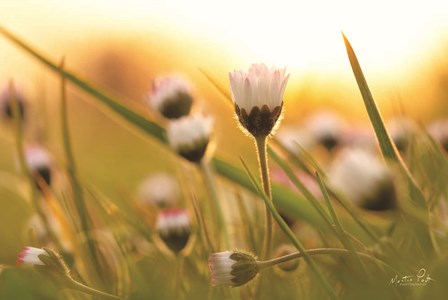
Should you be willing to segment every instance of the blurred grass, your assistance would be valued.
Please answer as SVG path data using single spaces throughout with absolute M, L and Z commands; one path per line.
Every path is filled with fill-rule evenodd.
M 97 187 L 118 206 L 124 208 L 132 202 L 134 190 L 142 177 L 156 170 L 174 170 L 179 163 L 186 163 L 177 159 L 160 141 L 164 141 L 163 130 L 146 119 L 146 112 L 128 110 L 128 104 L 120 99 L 113 99 L 92 87 L 84 87 L 94 95 L 90 96 L 78 92 L 76 87 L 70 94 L 69 110 L 74 112 L 70 117 L 74 154 L 77 160 L 82 181 Z M 169 257 L 165 260 L 158 252 L 129 265 L 134 287 L 132 294 L 132 299 L 173 299 L 173 292 L 169 280 L 173 278 L 171 271 L 175 269 L 175 263 Z M 317 263 L 336 287 L 340 288 L 345 299 L 357 299 L 364 297 L 369 299 L 388 298 L 392 296 L 386 286 L 390 278 L 381 272 L 372 271 L 377 283 L 374 287 L 365 284 L 362 278 L 353 274 L 359 274 L 356 266 L 343 259 L 327 258 L 318 258 Z M 7 241 L 6 246 L 0 249 L 0 262 L 10 265 L 14 264 L 15 256 L 21 246 L 30 242 L 20 230 L 29 212 L 23 200 L 4 188 L 0 188 L 0 221 L 8 226 L 0 229 L 0 236 Z M 272 286 L 262 298 L 296 299 L 297 294 L 310 299 L 321 299 L 325 297 L 322 288 L 313 281 L 301 262 L 301 268 L 290 276 L 269 271 L 267 276 L 278 284 Z M 358 217 L 374 225 L 375 233 L 384 238 L 405 253 L 402 261 L 391 261 L 398 264 L 403 263 L 406 267 L 417 268 L 421 261 L 417 251 L 401 242 L 408 236 L 413 234 L 406 225 L 401 224 L 390 237 L 385 234 L 392 220 L 401 218 L 393 215 L 373 215 L 356 210 Z M 56 294 L 52 284 L 30 272 L 31 275 L 22 275 L 29 271 L 14 270 L 4 270 L 0 280 L 0 299 L 3 294 L 6 299 L 15 293 L 16 289 L 25 289 L 34 295 L 40 295 L 44 298 L 53 299 Z M 306 205 L 303 197 L 279 184 L 273 184 L 273 193 L 280 196 L 280 201 L 275 202 L 278 208 L 309 222 L 317 230 L 325 223 L 310 205 Z M 185 284 L 191 298 L 198 299 L 204 296 L 204 291 L 210 291 L 209 279 L 206 267 L 202 265 L 194 267 L 194 262 L 190 261 L 184 277 L 189 279 Z M 350 216 L 339 207 L 334 207 L 344 228 L 369 246 L 368 250 L 379 255 L 385 255 L 386 251 L 382 244 L 373 242 L 356 226 Z M 232 184 L 236 182 L 244 189 L 255 190 L 243 171 L 226 162 L 231 155 L 226 154 L 226 161 L 215 157 L 214 164 L 218 171 Z M 415 291 L 403 291 L 404 299 L 410 294 L 424 298 L 430 296 L 434 299 L 444 294 L 445 288 L 438 285 L 431 285 L 426 288 Z M 446 270 L 437 265 L 446 265 L 446 257 L 442 256 L 425 265 L 439 282 L 446 278 Z M 144 131 L 135 130 L 118 115 L 100 107 L 93 107 L 85 103 L 85 98 L 90 103 L 96 103 L 99 96 L 113 110 L 119 113 Z M 14 167 L 9 158 L 13 155 L 7 151 L 9 142 L 5 142 L 6 147 L 0 147 L 1 158 L 0 163 L 5 164 L 4 170 L 15 174 Z M 57 137 L 47 141 L 58 157 L 63 157 L 63 150 Z M 55 118 L 57 110 L 50 109 L 48 124 L 50 130 L 58 131 L 59 124 Z M 321 234 L 325 243 L 333 243 L 333 237 L 326 231 Z M 114 216 L 110 225 L 117 226 L 122 225 L 122 220 Z M 192 257 L 205 261 L 207 256 L 202 253 L 193 253 Z M 154 132 L 158 142 L 148 138 L 143 132 Z M 40 286 L 50 289 L 54 294 L 48 295 L 40 290 Z M 28 299 L 29 295 L 27 291 L 20 291 L 19 296 Z M 432 172 L 433 168 L 429 167 L 418 173 Z M 77 77 L 69 77 L 79 84 L 81 80 Z M 111 217 L 103 210 L 101 218 Z M 343 290 L 343 286 L 349 286 L 351 290 Z M 130 237 L 125 234 L 123 241 Z M 417 262 L 408 262 L 414 258 Z M 365 295 L 366 291 L 370 292 L 369 296 Z M 419 154 L 426 157 L 427 153 Z M 7 129 L 4 136 L 8 136 Z

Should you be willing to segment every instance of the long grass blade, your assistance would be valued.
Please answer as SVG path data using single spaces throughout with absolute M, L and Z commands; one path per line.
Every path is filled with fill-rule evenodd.
M 366 80 L 356 55 L 350 43 L 344 34 L 342 34 L 345 45 L 350 63 L 360 91 L 368 114 L 376 135 L 382 154 L 386 160 L 390 160 L 397 163 L 400 168 L 408 178 L 410 185 L 412 198 L 418 207 L 426 208 L 426 201 L 423 194 L 415 182 L 406 166 L 402 160 L 386 128 L 380 112 L 374 99 Z
M 428 215 L 427 202 L 424 195 L 398 153 L 398 152 L 389 134 L 388 133 L 381 115 L 376 103 L 370 90 L 358 60 L 356 55 L 350 43 L 344 34 L 342 34 L 349 60 L 367 111 L 381 149 L 382 154 L 387 161 L 391 161 L 396 164 L 403 176 L 407 179 L 410 197 L 415 206 L 423 210 L 427 216 Z M 421 238 L 417 241 L 422 245 L 424 245 L 428 250 L 428 252 L 433 252 L 434 248 L 430 236 L 427 217 L 424 222 L 412 223 L 412 225 L 417 234 Z
M 61 70 L 58 65 L 26 43 L 4 28 L 0 26 L 0 34 L 7 38 L 11 42 L 42 63 L 51 70 L 64 77 L 70 82 L 97 99 L 115 112 L 127 121 L 164 144 L 167 144 L 165 129 L 156 123 L 151 121 L 144 117 L 136 111 L 114 97 L 98 89 L 97 87 L 66 69 Z M 272 188 L 273 197 L 277 207 L 282 211 L 286 211 L 298 218 L 300 218 L 314 225 L 320 225 L 319 217 L 305 201 L 290 191 L 278 185 L 273 185 Z M 220 175 L 249 190 L 256 192 L 241 169 L 237 168 L 221 159 L 216 157 L 212 159 L 212 163 Z

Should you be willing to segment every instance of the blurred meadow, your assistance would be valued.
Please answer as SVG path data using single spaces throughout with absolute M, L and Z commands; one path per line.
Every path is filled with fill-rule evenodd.
M 17 257 L 23 246 L 48 247 L 62 255 L 77 282 L 127 299 L 445 299 L 448 292 L 448 156 L 448 3 L 436 0 L 415 3 L 407 1 L 246 1 L 231 0 L 220 3 L 200 0 L 174 1 L 4 0 L 0 2 L 0 88 L 2 111 L 0 130 L 0 299 L 95 299 L 64 281 L 64 276 L 55 272 L 48 274 L 39 269 L 16 266 Z M 261 256 L 264 233 L 264 192 L 255 188 L 241 161 L 245 162 L 260 187 L 258 159 L 252 138 L 241 132 L 230 94 L 229 72 L 248 69 L 254 62 L 284 68 L 290 75 L 283 99 L 283 119 L 269 145 L 268 154 L 273 199 L 278 211 L 305 249 L 344 249 L 343 255 L 311 255 L 324 281 L 314 274 L 312 265 L 300 258 L 262 271 L 259 276 L 241 287 L 214 287 L 207 261 L 211 253 L 239 249 Z M 189 162 L 169 148 L 166 131 L 171 123 L 148 104 L 156 78 L 176 74 L 191 83 L 192 112 L 213 118 L 211 140 L 203 163 Z M 141 200 L 143 180 L 161 172 L 176 179 L 176 206 L 186 209 L 189 217 L 187 245 L 174 254 L 159 227 L 164 208 Z M 25 170 L 20 143 L 45 147 L 51 155 L 51 183 L 32 183 L 33 174 Z M 372 119 L 372 109 L 360 93 L 359 76 L 355 79 L 341 31 L 349 38 L 383 119 Z M 275 224 L 270 258 L 295 252 L 297 245 Z M 25 114 L 22 123 L 16 106 L 7 118 L 3 103 L 23 97 Z M 66 90 L 66 118 L 61 111 L 61 86 Z M 153 188 L 159 194 L 175 188 L 165 182 Z M 85 83 L 66 75 L 76 74 L 94 88 L 87 92 Z M 33 53 L 46 57 L 55 65 L 42 64 Z M 32 48 L 27 50 L 14 41 L 10 33 Z M 385 123 L 388 135 L 380 131 Z M 63 123 L 68 120 L 69 136 Z M 42 227 L 42 217 L 50 223 Z

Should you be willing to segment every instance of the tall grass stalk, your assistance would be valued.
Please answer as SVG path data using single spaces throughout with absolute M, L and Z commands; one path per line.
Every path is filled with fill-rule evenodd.
M 67 106 L 66 83 L 65 77 L 61 75 L 61 84 L 60 97 L 61 101 L 60 108 L 63 148 L 65 153 L 66 161 L 66 168 L 73 194 L 73 197 L 79 218 L 81 227 L 76 230 L 81 237 L 86 239 L 88 251 L 90 258 L 87 260 L 86 265 L 90 270 L 90 275 L 97 274 L 99 275 L 95 277 L 98 282 L 102 277 L 97 273 L 101 270 L 101 266 L 99 262 L 98 250 L 95 242 L 90 235 L 92 230 L 89 218 L 89 214 L 86 206 L 83 188 L 77 176 L 77 171 L 70 138 L 71 137 L 69 128 Z M 64 60 L 61 60 L 60 69 L 64 70 Z M 92 263 L 94 267 L 92 268 L 88 267 Z

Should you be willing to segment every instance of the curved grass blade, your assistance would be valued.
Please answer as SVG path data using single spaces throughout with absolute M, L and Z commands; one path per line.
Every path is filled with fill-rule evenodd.
M 113 96 L 108 94 L 74 73 L 65 69 L 61 69 L 58 65 L 42 54 L 38 52 L 29 45 L 2 27 L 0 27 L 0 33 L 13 43 L 21 48 L 26 52 L 42 63 L 51 70 L 66 78 L 66 79 L 97 99 L 110 108 L 118 113 L 128 121 L 132 120 L 132 122 L 140 128 L 162 141 L 166 141 L 163 128 L 157 124 L 148 120 L 140 114 L 136 112 L 136 109 L 129 108 L 129 105 L 125 105 Z

